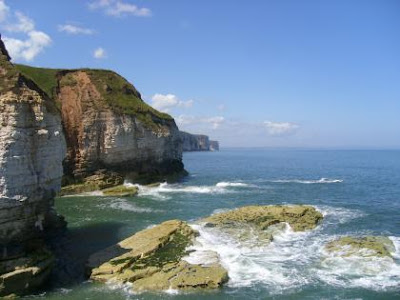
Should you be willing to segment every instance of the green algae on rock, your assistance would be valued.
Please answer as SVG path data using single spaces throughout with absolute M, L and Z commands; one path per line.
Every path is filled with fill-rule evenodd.
M 102 190 L 102 192 L 104 196 L 113 196 L 126 197 L 130 197 L 134 196 L 138 194 L 138 188 L 135 186 L 131 186 L 131 187 L 123 185 L 118 185 L 120 186 L 117 186 L 109 188 Z
M 323 217 L 321 213 L 317 211 L 314 207 L 305 205 L 284 205 L 256 206 L 246 206 L 226 212 L 215 214 L 202 220 L 208 226 L 221 226 L 241 224 L 253 225 L 260 230 L 265 230 L 272 225 L 284 222 L 288 223 L 294 231 L 302 231 L 314 229 Z
M 345 236 L 333 241 L 332 241 L 325 245 L 325 249 L 328 253 L 336 255 L 345 257 L 355 255 L 366 257 L 370 257 L 374 256 L 381 257 L 387 257 L 392 258 L 391 252 L 395 251 L 393 243 L 389 238 L 382 236 L 375 236 L 355 237 Z
M 103 169 L 95 172 L 95 174 L 85 178 L 82 182 L 67 184 L 61 188 L 61 190 L 59 194 L 60 196 L 69 195 L 79 194 L 89 192 L 102 190 L 115 187 L 123 184 L 125 178 L 118 173 L 109 171 Z
M 214 288 L 221 286 L 228 279 L 227 272 L 219 264 L 205 265 L 192 265 L 181 259 L 187 254 L 186 248 L 192 244 L 198 233 L 183 221 L 177 220 L 170 220 L 148 229 L 139 232 L 115 245 L 94 254 L 90 257 L 87 266 L 92 280 L 105 281 L 128 282 L 133 283 L 134 291 L 177 289 Z

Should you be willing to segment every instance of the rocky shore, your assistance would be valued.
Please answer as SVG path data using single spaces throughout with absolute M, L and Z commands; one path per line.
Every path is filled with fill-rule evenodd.
M 229 273 L 218 260 L 218 253 L 213 254 L 217 261 L 197 264 L 191 264 L 185 258 L 192 252 L 187 249 L 197 242 L 196 237 L 200 234 L 185 222 L 178 220 L 171 220 L 137 233 L 113 246 L 93 254 L 89 259 L 87 266 L 91 279 L 104 282 L 131 283 L 133 291 L 159 291 L 173 289 L 193 290 L 198 289 L 214 289 L 222 286 L 229 279 Z M 270 242 L 274 238 L 270 229 L 278 224 L 288 223 L 296 231 L 310 230 L 316 227 L 323 217 L 316 209 L 310 206 L 251 206 L 211 216 L 198 221 L 206 226 L 214 226 L 222 229 L 230 228 L 229 234 L 239 238 L 236 234 L 241 232 L 240 239 L 245 238 L 242 230 L 246 225 L 250 229 L 259 231 L 260 239 L 264 233 L 268 233 Z

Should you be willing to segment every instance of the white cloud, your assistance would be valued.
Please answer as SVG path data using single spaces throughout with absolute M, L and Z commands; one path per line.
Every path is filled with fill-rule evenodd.
M 221 104 L 217 106 L 217 109 L 220 111 L 224 111 L 226 108 L 227 107 L 223 104 Z
M 221 125 L 225 123 L 225 118 L 221 116 L 209 117 L 200 117 L 189 115 L 181 115 L 176 118 L 175 119 L 178 125 L 179 126 L 184 127 L 188 127 L 192 125 L 193 125 L 198 128 L 205 127 L 204 130 L 211 129 L 218 129 Z
M 65 25 L 60 25 L 59 24 L 58 29 L 60 32 L 64 32 L 70 34 L 79 35 L 77 34 L 89 35 L 94 34 L 94 30 L 87 28 L 82 27 L 70 24 L 63 24 Z
M 289 122 L 279 122 L 265 121 L 264 123 L 265 127 L 267 130 L 268 134 L 272 135 L 273 136 L 281 136 L 290 135 L 296 132 L 299 127 L 297 124 Z
M 5 26 L 5 30 L 11 32 L 19 32 L 28 33 L 34 30 L 35 26 L 34 21 L 22 13 L 17 11 L 18 12 L 15 12 L 16 21 L 12 23 Z
M 140 8 L 133 4 L 119 0 L 96 0 L 89 3 L 89 8 L 94 10 L 99 9 L 103 10 L 105 14 L 112 16 L 119 17 L 126 15 L 131 15 L 139 17 L 146 17 L 151 16 L 151 10 L 147 8 Z
M 48 47 L 51 43 L 51 38 L 46 34 L 40 31 L 32 31 L 27 33 L 28 37 L 27 39 L 23 40 L 16 39 L 12 38 L 4 37 L 4 42 L 11 57 L 16 60 L 21 59 L 28 61 L 32 61 L 38 54 L 42 52 L 44 48 Z
M 101 47 L 100 47 L 96 49 L 95 50 L 93 54 L 93 57 L 97 59 L 99 59 L 106 58 L 107 56 L 106 51 Z
M 20 60 L 31 61 L 47 47 L 50 46 L 52 41 L 49 35 L 41 31 L 36 30 L 34 21 L 19 11 L 14 12 L 14 14 L 10 16 L 10 9 L 6 6 L 5 2 L 0 0 L 0 19 L 1 27 L 5 32 L 10 34 L 17 33 L 26 35 L 26 39 L 15 38 L 6 34 L 2 37 L 9 53 L 13 60 Z
M 10 9 L 9 8 L 5 3 L 3 0 L 0 0 L 0 22 L 3 22 L 7 17 Z
M 156 109 L 164 112 L 168 112 L 173 108 L 179 107 L 182 108 L 189 108 L 193 106 L 194 100 L 182 101 L 175 95 L 173 94 L 156 94 L 152 96 L 151 100 L 151 105 Z

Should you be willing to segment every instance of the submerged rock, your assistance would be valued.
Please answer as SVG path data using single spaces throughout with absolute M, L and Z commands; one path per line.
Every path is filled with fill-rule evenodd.
M 355 255 L 366 257 L 376 256 L 381 257 L 388 257 L 392 258 L 391 254 L 394 250 L 394 246 L 392 241 L 389 238 L 381 236 L 376 236 L 354 237 L 346 236 L 330 242 L 326 244 L 324 249 L 329 253 L 337 256 L 341 256 L 345 257 Z
M 118 186 L 102 190 L 103 195 L 108 196 L 130 197 L 133 196 L 137 195 L 138 191 L 138 187 L 134 186 L 129 187 L 124 185 L 120 185 Z
M 186 249 L 191 244 L 198 233 L 183 221 L 177 220 L 170 220 L 152 228 L 141 231 L 113 246 L 92 255 L 89 259 L 87 266 L 89 270 L 91 279 L 100 281 L 133 282 L 133 289 L 137 291 L 152 290 L 180 289 L 213 288 L 219 287 L 228 280 L 227 272 L 219 264 L 199 265 L 191 264 L 181 259 L 187 254 Z
M 226 212 L 215 214 L 202 220 L 208 226 L 231 226 L 240 228 L 237 224 L 251 225 L 262 231 L 267 229 L 272 225 L 284 222 L 288 223 L 294 231 L 302 231 L 314 229 L 323 217 L 321 213 L 317 211 L 314 207 L 305 205 L 287 205 L 283 206 L 279 205 L 269 206 L 247 206 Z

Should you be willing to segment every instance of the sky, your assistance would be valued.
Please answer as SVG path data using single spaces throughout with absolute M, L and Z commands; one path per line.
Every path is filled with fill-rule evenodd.
M 170 113 L 181 130 L 209 135 L 211 139 L 219 140 L 222 147 L 295 147 L 318 148 L 400 148 L 400 1 L 394 0 L 273 0 L 246 1 L 240 0 L 195 0 L 71 0 L 65 1 L 43 0 L 0 0 L 0 32 L 14 62 L 49 68 L 76 68 L 85 67 L 115 70 L 136 86 L 147 103 L 160 110 Z

